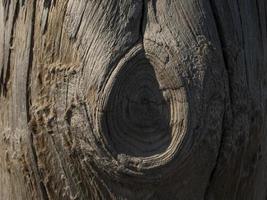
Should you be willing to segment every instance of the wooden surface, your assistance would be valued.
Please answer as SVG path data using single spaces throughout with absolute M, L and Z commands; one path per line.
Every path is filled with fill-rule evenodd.
M 0 200 L 35 200 L 114 199 L 168 199 L 191 200 L 207 199 L 265 200 L 267 196 L 267 140 L 266 136 L 267 92 L 266 84 L 267 54 L 267 2 L 263 0 L 131 0 L 1 0 L 0 5 Z

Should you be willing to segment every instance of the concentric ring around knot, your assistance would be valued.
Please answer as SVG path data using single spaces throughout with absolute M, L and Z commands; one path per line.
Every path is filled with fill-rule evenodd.
M 103 151 L 112 163 L 117 163 L 115 165 L 114 174 L 127 173 L 135 176 L 139 176 L 149 179 L 156 179 L 151 171 L 166 167 L 175 159 L 186 130 L 186 118 L 187 114 L 186 97 L 184 89 L 181 82 L 178 77 L 173 78 L 173 70 L 165 68 L 164 64 L 152 54 L 144 51 L 141 44 L 132 49 L 119 63 L 114 69 L 110 75 L 102 91 L 102 95 L 100 99 L 100 106 L 99 113 L 97 118 L 99 135 L 105 137 L 103 146 L 106 148 Z M 120 171 L 120 167 L 115 167 L 123 165 L 123 169 L 129 169 Z M 161 170 L 160 176 L 165 170 Z

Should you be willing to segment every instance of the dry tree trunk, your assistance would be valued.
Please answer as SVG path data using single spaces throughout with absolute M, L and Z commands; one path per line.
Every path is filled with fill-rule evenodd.
M 267 1 L 261 0 L 87 0 L 2 0 L 0 6 L 0 200 L 56 199 L 179 199 L 183 200 L 196 199 L 236 199 L 265 200 L 267 191 L 266 160 L 266 137 L 267 91 L 266 85 L 267 53 Z

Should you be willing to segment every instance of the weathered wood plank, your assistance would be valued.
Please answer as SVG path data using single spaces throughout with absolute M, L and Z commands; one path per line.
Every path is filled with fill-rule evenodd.
M 267 142 L 266 133 L 266 99 L 267 31 L 266 27 L 267 5 L 264 0 L 249 1 L 185 0 L 118 0 L 93 1 L 79 0 L 29 0 L 23 1 L 5 0 L 0 3 L 0 199 L 10 200 L 17 199 L 198 199 L 266 199 Z

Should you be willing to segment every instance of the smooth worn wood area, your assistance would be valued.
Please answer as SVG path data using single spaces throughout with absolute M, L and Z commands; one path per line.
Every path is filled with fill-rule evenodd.
M 235 200 L 265 200 L 267 195 L 267 6 L 266 0 L 79 0 L 1 0 L 0 5 L 0 200 L 29 200 L 122 199 Z

